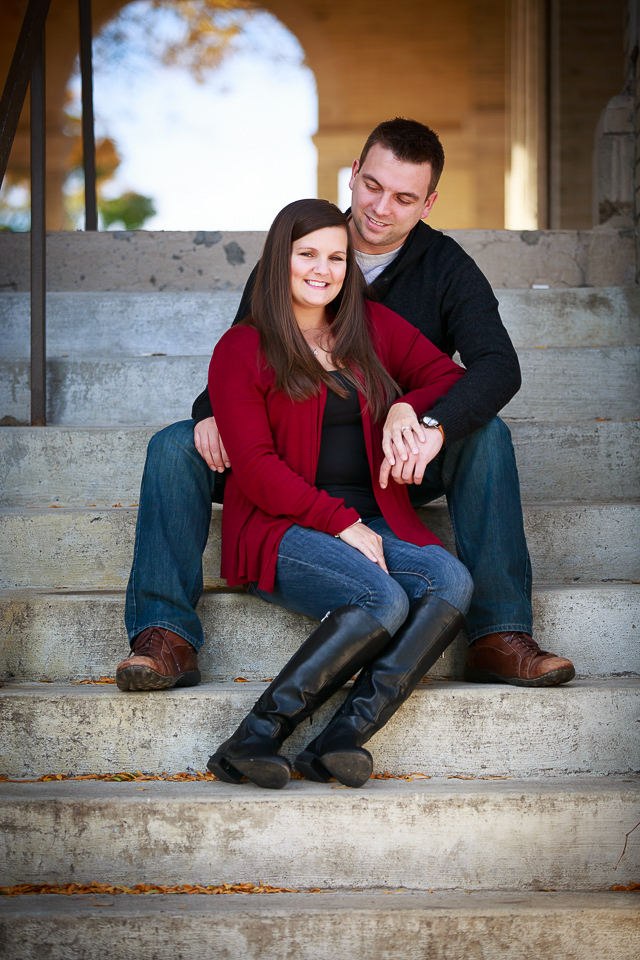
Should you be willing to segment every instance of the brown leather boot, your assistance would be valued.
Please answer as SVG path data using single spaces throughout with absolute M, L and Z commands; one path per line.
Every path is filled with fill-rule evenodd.
M 491 633 L 478 639 L 470 648 L 464 673 L 464 679 L 471 682 L 488 683 L 503 683 L 526 686 L 548 686 L 559 685 L 574 679 L 575 670 L 571 661 L 542 650 L 529 634 L 519 632 Z
M 116 683 L 119 689 L 125 691 L 144 691 L 168 689 L 173 687 L 192 686 L 200 682 L 201 676 L 197 666 L 197 652 L 190 643 L 175 633 L 163 628 L 153 626 L 141 632 L 133 642 L 131 654 L 116 667 Z

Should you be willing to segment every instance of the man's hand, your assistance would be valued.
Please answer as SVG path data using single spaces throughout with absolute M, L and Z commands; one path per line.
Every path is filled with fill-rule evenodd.
M 384 572 L 388 573 L 384 555 L 382 538 L 363 523 L 357 522 L 339 533 L 339 538 L 362 553 L 362 554 L 373 562 L 377 563 Z
M 194 441 L 196 448 L 207 464 L 214 471 L 221 472 L 230 467 L 230 462 L 220 436 L 214 417 L 209 417 L 197 423 L 194 429 Z
M 441 432 L 436 428 L 426 428 L 421 425 L 412 407 L 405 403 L 397 403 L 391 407 L 384 426 L 382 446 L 385 457 L 380 469 L 379 482 L 382 489 L 387 486 L 390 475 L 399 484 L 421 483 L 427 465 L 439 452 L 443 444 Z

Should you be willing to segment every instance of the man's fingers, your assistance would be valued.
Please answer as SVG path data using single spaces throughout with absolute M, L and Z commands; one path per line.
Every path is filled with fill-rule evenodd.
M 387 457 L 385 456 L 380 469 L 379 480 L 380 487 L 384 489 L 388 484 L 390 474 L 392 466 Z

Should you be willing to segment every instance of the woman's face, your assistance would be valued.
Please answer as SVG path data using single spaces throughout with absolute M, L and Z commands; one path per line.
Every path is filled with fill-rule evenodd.
M 293 242 L 291 253 L 291 290 L 294 310 L 316 310 L 325 306 L 337 296 L 342 287 L 346 272 L 347 246 L 347 229 L 337 226 L 324 228 L 313 232 Z

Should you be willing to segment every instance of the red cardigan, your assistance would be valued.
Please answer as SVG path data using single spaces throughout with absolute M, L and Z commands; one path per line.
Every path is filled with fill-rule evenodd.
M 222 549 L 221 574 L 231 586 L 255 582 L 265 591 L 273 592 L 279 544 L 284 534 L 294 523 L 335 536 L 359 519 L 358 511 L 345 507 L 344 501 L 314 487 L 327 389 L 323 383 L 318 394 L 305 401 L 294 401 L 274 388 L 274 371 L 259 361 L 259 335 L 254 328 L 238 324 L 226 332 L 216 346 L 209 368 L 209 391 L 215 418 L 233 469 L 226 481 L 222 522 Z M 410 404 L 418 415 L 431 408 L 436 398 L 446 393 L 465 372 L 400 316 L 380 304 L 370 302 L 366 305 L 372 340 L 385 367 L 404 392 L 402 401 Z M 373 424 L 367 411 L 363 409 L 363 429 L 375 495 L 382 514 L 398 537 L 418 545 L 439 544 L 439 539 L 420 522 L 410 503 L 406 486 L 391 480 L 384 491 L 376 481 L 382 461 L 382 423 Z

